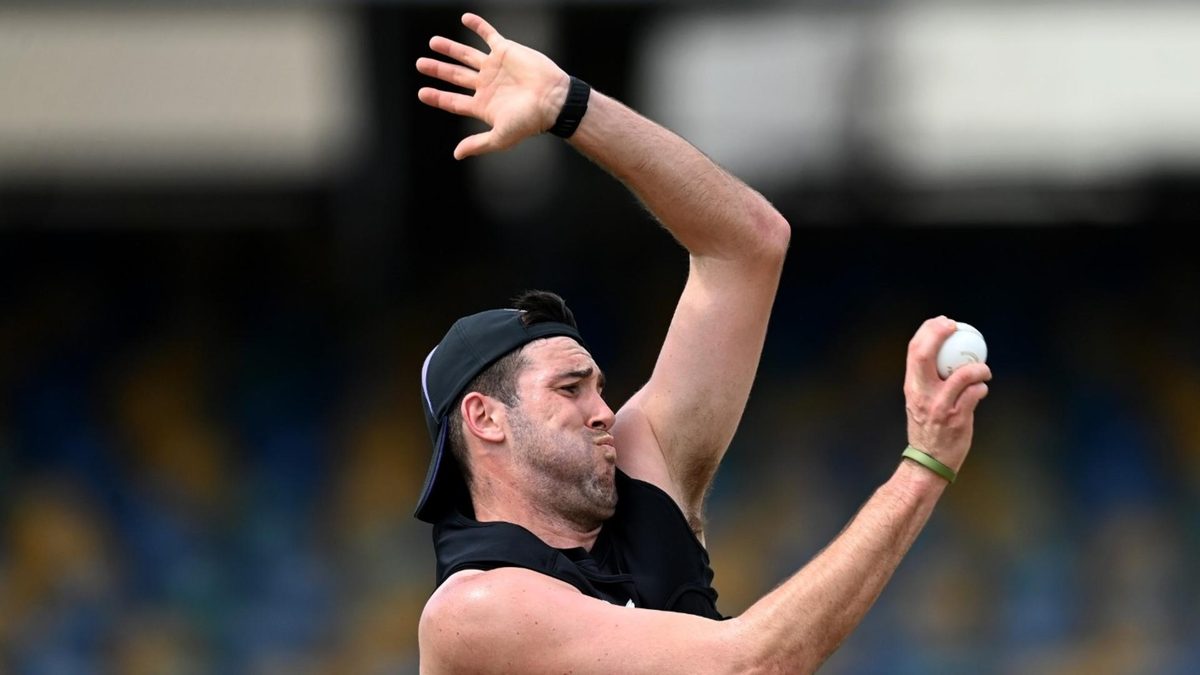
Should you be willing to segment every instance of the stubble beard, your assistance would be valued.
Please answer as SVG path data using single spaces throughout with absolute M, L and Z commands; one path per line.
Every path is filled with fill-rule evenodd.
M 598 471 L 596 464 L 596 445 L 582 429 L 577 435 L 551 433 L 537 425 L 516 408 L 510 408 L 509 419 L 514 441 L 513 447 L 519 461 L 523 464 L 532 494 L 536 496 L 539 507 L 586 530 L 595 528 L 614 514 L 617 499 L 613 471 Z

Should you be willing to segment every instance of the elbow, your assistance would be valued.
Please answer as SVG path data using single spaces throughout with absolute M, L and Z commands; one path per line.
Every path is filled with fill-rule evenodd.
M 758 223 L 757 229 L 763 257 L 776 262 L 781 266 L 787 253 L 790 243 L 792 229 L 790 223 L 774 208 L 767 205 L 757 219 Z
M 725 672 L 758 675 L 804 675 L 816 672 L 824 660 L 812 644 L 802 644 L 793 639 L 783 642 L 771 638 L 771 632 L 760 623 L 753 626 L 739 617 L 730 620 L 735 648 L 731 653 L 730 668 Z
M 781 654 L 773 655 L 760 655 L 758 659 L 746 659 L 743 666 L 733 672 L 743 675 L 809 675 L 816 673 L 822 662 L 811 658 L 800 657 L 788 658 Z
M 740 617 L 734 617 L 722 623 L 728 630 L 725 646 L 722 672 L 749 675 L 765 675 L 769 673 L 782 673 L 777 654 L 773 653 L 772 645 L 767 632 Z
M 763 645 L 764 637 L 763 632 L 752 629 L 742 617 L 734 617 L 721 622 L 722 638 L 716 651 L 718 658 L 712 660 L 713 672 L 725 675 L 734 675 L 757 674 L 769 672 L 764 666 L 768 665 L 763 657 L 767 652 Z

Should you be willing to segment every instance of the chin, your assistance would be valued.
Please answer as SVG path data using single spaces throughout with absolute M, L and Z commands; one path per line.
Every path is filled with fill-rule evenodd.
M 615 498 L 603 505 L 597 505 L 596 514 L 597 519 L 603 521 L 610 519 L 615 514 L 616 506 L 616 500 Z
M 598 488 L 594 494 L 595 498 L 594 503 L 594 509 L 597 519 L 606 520 L 614 515 L 617 501 L 617 494 L 615 488 L 615 482 L 609 477 L 606 479 L 601 479 L 596 486 Z
M 611 496 L 607 501 L 606 505 L 602 508 L 606 513 L 605 519 L 615 514 L 616 505 L 618 500 L 615 488 L 611 491 Z

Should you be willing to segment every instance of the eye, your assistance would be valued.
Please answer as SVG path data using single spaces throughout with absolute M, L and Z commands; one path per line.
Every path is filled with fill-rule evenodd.
M 576 395 L 579 391 L 579 384 L 577 383 L 571 384 L 558 387 L 560 391 L 563 391 L 571 395 Z

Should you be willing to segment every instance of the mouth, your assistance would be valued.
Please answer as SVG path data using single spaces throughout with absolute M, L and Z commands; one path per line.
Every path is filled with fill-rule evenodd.
M 611 435 L 605 435 L 594 440 L 596 444 L 605 449 L 605 458 L 611 462 L 615 462 L 616 453 L 615 440 Z

